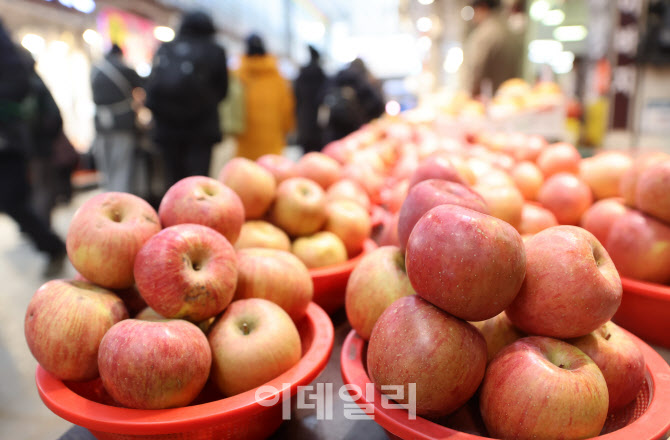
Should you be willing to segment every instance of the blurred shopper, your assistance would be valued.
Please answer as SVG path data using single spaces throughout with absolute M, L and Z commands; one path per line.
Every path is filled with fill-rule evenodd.
M 296 102 L 297 130 L 297 141 L 299 145 L 303 147 L 304 152 L 316 151 L 320 151 L 323 145 L 323 137 L 321 128 L 318 124 L 317 117 L 319 106 L 321 102 L 323 89 L 326 82 L 327 78 L 320 64 L 320 54 L 311 44 L 309 47 L 310 59 L 309 63 L 301 68 L 299 74 L 294 83 L 294 91 Z
M 294 128 L 294 98 L 290 85 L 279 73 L 276 58 L 266 53 L 265 45 L 261 37 L 256 34 L 251 34 L 246 41 L 246 55 L 242 56 L 240 68 L 237 72 L 244 88 L 246 115 L 245 128 L 244 132 L 237 136 L 238 149 L 236 155 L 254 160 L 265 154 L 281 154 L 285 146 L 287 134 Z
M 364 124 L 380 116 L 385 110 L 385 104 L 383 94 L 376 78 L 373 77 L 361 59 L 357 58 L 346 67 L 340 71 L 327 83 L 322 105 L 319 111 L 321 123 L 325 125 L 324 136 L 324 143 L 339 139 L 351 133 L 359 128 Z
M 147 96 L 146 105 L 153 112 L 154 124 L 152 136 L 163 158 L 165 178 L 165 189 L 184 177 L 195 175 L 208 175 L 213 146 L 222 139 L 218 107 L 220 102 L 226 97 L 228 86 L 228 75 L 225 50 L 214 41 L 216 30 L 211 17 L 203 11 L 187 12 L 183 17 L 176 39 L 160 46 L 155 56 L 153 69 L 146 88 Z
M 30 83 L 31 73 L 22 56 L 11 40 L 0 22 L 0 212 L 4 212 L 14 219 L 28 236 L 38 249 L 48 254 L 50 260 L 44 276 L 51 277 L 57 275 L 62 269 L 66 256 L 64 243 L 50 228 L 46 222 L 36 213 L 30 202 L 30 189 L 28 177 L 28 160 L 31 154 L 31 143 L 23 106 L 30 92 Z
M 142 86 L 142 81 L 138 74 L 124 63 L 122 49 L 115 43 L 102 60 L 92 68 L 91 80 L 93 100 L 96 105 L 95 124 L 97 134 L 93 146 L 93 155 L 97 168 L 102 174 L 104 188 L 109 191 L 127 192 L 139 195 L 137 187 L 138 170 L 137 155 L 139 135 L 136 125 L 136 114 L 133 103 L 133 90 Z
M 482 94 L 492 96 L 501 84 L 508 79 L 519 77 L 521 73 L 521 66 L 523 55 L 523 47 L 521 37 L 511 31 L 500 10 L 500 0 L 471 0 L 470 4 L 474 10 L 474 16 L 472 21 L 475 26 L 467 38 L 464 45 L 464 56 L 463 83 L 466 91 L 475 96 Z

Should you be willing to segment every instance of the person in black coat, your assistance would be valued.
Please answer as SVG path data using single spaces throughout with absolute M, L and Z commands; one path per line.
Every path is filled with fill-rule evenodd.
M 203 12 L 197 11 L 184 14 L 176 39 L 161 45 L 155 55 L 153 69 L 146 88 L 147 96 L 146 106 L 152 111 L 155 123 L 152 136 L 164 159 L 166 183 L 166 189 L 180 179 L 193 175 L 208 175 L 213 146 L 222 139 L 218 106 L 227 94 L 228 76 L 225 50 L 214 41 L 215 29 L 211 16 Z
M 323 89 L 327 79 L 326 75 L 320 65 L 320 54 L 311 44 L 308 48 L 310 53 L 310 59 L 309 63 L 301 68 L 299 74 L 294 83 L 294 92 L 296 100 L 297 136 L 297 143 L 302 146 L 305 152 L 316 151 L 320 151 L 323 145 L 322 132 L 321 128 L 317 122 L 318 109 L 321 102 Z

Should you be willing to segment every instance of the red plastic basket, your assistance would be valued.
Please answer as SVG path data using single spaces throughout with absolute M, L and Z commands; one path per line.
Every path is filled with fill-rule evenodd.
M 299 386 L 309 384 L 322 372 L 328 361 L 334 342 L 334 328 L 328 315 L 313 302 L 308 307 L 306 317 L 297 324 L 303 346 L 303 356 L 298 364 L 266 385 L 276 387 L 275 394 L 263 393 L 263 399 L 272 400 L 279 398 L 274 406 L 262 406 L 255 398 L 255 389 L 227 398 L 211 399 L 218 394 L 210 384 L 196 401 L 205 402 L 180 408 L 160 410 L 143 410 L 122 408 L 110 405 L 111 399 L 106 395 L 99 379 L 91 382 L 66 384 L 38 366 L 36 374 L 36 381 L 39 394 L 46 406 L 57 415 L 73 423 L 88 428 L 98 440 L 137 439 L 262 439 L 271 435 L 282 423 L 282 397 L 287 389 L 293 397 Z
M 621 410 L 609 415 L 599 440 L 648 440 L 665 439 L 670 430 L 670 368 L 660 355 L 637 337 L 631 335 L 638 344 L 644 355 L 647 366 L 646 379 L 636 400 Z M 465 433 L 433 422 L 418 416 L 413 420 L 409 420 L 407 411 L 399 408 L 385 408 L 381 406 L 381 395 L 375 388 L 372 402 L 368 400 L 365 392 L 361 393 L 350 391 L 352 397 L 361 408 L 373 408 L 374 420 L 389 433 L 390 438 L 422 440 L 442 439 L 465 440 L 483 439 L 483 428 L 478 411 L 474 408 L 465 407 L 450 417 L 449 422 L 457 426 L 462 426 L 473 433 Z M 355 385 L 361 390 L 366 390 L 366 385 L 371 382 L 367 373 L 365 364 L 366 342 L 352 330 L 344 342 L 341 355 L 341 370 L 344 383 Z
M 351 273 L 363 256 L 373 250 L 377 247 L 376 243 L 369 238 L 364 244 L 363 250 L 360 254 L 344 263 L 318 268 L 310 269 L 310 273 L 314 284 L 314 290 L 313 301 L 324 309 L 327 313 L 331 314 L 344 306 L 346 286 Z
M 622 302 L 617 312 L 613 317 L 613 321 L 648 342 L 670 348 L 670 286 L 634 280 L 626 277 L 621 277 L 623 292 Z

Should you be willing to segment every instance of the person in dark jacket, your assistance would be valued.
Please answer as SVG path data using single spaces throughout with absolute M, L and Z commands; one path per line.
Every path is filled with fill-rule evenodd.
M 127 192 L 140 195 L 136 178 L 138 172 L 137 153 L 139 136 L 135 122 L 136 116 L 133 99 L 133 90 L 144 85 L 138 74 L 124 63 L 122 49 L 115 43 L 102 60 L 93 67 L 91 74 L 91 83 L 93 100 L 96 105 L 95 121 L 96 137 L 93 146 L 93 155 L 97 167 L 103 178 L 103 187 L 109 191 Z
M 15 220 L 39 250 L 45 252 L 49 257 L 49 263 L 45 272 L 46 277 L 56 276 L 61 270 L 66 259 L 65 244 L 37 214 L 30 204 L 30 187 L 28 177 L 28 159 L 32 153 L 27 123 L 23 115 L 22 106 L 30 91 L 30 70 L 0 22 L 0 211 L 5 213 Z
M 316 151 L 320 151 L 323 145 L 322 131 L 317 122 L 318 109 L 322 98 L 321 94 L 327 78 L 323 70 L 320 65 L 320 54 L 311 44 L 309 47 L 310 59 L 309 63 L 301 68 L 299 74 L 294 83 L 294 90 L 296 101 L 297 133 L 297 143 L 302 146 L 305 152 Z
M 222 140 L 218 104 L 226 97 L 228 85 L 228 75 L 225 50 L 214 41 L 216 31 L 211 17 L 202 11 L 185 13 L 175 39 L 160 46 L 155 56 L 153 69 L 146 88 L 147 96 L 146 106 L 152 111 L 155 123 L 152 136 L 163 157 L 166 189 L 180 179 L 194 175 L 208 175 L 213 146 Z

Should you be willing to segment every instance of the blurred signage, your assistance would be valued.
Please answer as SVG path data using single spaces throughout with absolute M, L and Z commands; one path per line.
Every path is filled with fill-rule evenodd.
M 122 10 L 113 8 L 103 8 L 97 16 L 97 23 L 98 31 L 102 37 L 106 47 L 110 47 L 112 43 L 119 45 L 123 50 L 125 59 L 133 66 L 137 66 L 146 64 L 150 64 L 159 43 L 154 36 L 155 23 L 150 20 Z
M 631 102 L 637 87 L 637 69 L 635 63 L 640 37 L 639 23 L 642 10 L 642 2 L 638 0 L 617 0 L 617 17 L 616 24 L 612 39 L 612 47 L 615 53 L 614 65 L 612 73 L 612 89 L 614 96 L 612 127 L 616 129 L 627 129 L 629 125 Z

